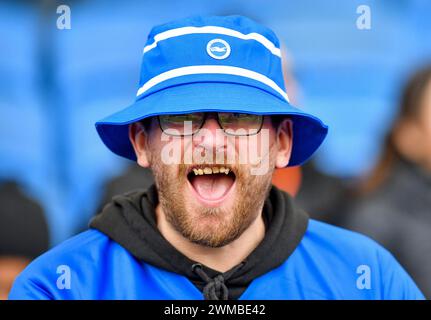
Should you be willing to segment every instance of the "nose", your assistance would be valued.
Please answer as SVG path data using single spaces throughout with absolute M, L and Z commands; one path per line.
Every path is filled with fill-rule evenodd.
M 200 130 L 194 137 L 194 145 L 205 149 L 206 150 L 213 150 L 213 152 L 217 152 L 221 148 L 225 148 L 225 136 L 214 114 L 209 114 L 207 117 L 205 122 Z
M 204 128 L 213 132 L 214 131 L 215 133 L 217 129 L 221 129 L 217 120 L 217 118 L 216 114 L 212 113 L 209 113 L 206 118 L 205 123 L 204 123 L 202 128 Z

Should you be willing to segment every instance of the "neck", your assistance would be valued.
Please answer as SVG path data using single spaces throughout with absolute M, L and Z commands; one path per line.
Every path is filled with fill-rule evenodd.
M 258 245 L 263 240 L 265 233 L 265 226 L 262 214 L 258 215 L 249 228 L 244 231 L 241 236 L 227 245 L 217 248 L 208 247 L 191 242 L 172 227 L 172 226 L 167 220 L 160 205 L 156 207 L 157 225 L 159 230 L 166 240 L 180 252 L 190 259 L 198 262 L 212 269 L 222 272 L 226 272 L 244 260 Z

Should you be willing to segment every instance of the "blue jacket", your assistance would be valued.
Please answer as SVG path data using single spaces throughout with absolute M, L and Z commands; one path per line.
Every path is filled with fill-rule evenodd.
M 253 280 L 239 299 L 420 299 L 424 298 L 412 280 L 389 252 L 365 236 L 310 219 L 306 232 L 301 241 L 289 258 L 278 267 Z M 184 276 L 158 268 L 137 259 L 116 242 L 97 230 L 91 229 L 63 243 L 38 258 L 28 266 L 16 280 L 10 294 L 9 299 L 202 299 L 202 293 Z

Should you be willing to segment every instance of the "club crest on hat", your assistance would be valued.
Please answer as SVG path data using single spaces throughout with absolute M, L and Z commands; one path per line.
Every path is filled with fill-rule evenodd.
M 231 50 L 230 46 L 225 40 L 219 39 L 214 39 L 210 41 L 209 41 L 207 45 L 207 52 L 212 58 L 221 60 L 227 58 L 230 54 Z

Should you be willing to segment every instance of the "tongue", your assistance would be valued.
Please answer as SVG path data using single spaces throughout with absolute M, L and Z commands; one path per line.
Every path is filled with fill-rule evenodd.
M 233 184 L 233 179 L 231 176 L 223 174 L 214 174 L 212 175 L 202 175 L 194 177 L 191 182 L 194 188 L 199 195 L 203 198 L 209 200 L 215 200 L 220 198 L 225 195 Z

